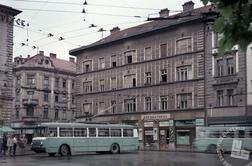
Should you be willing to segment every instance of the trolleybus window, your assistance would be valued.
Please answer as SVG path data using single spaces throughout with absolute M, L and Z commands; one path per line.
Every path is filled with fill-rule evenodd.
M 111 137 L 121 137 L 121 129 L 111 129 Z
M 87 137 L 87 128 L 75 128 L 74 131 L 74 137 Z
M 47 135 L 50 137 L 57 137 L 57 128 L 49 128 L 48 131 L 49 134 Z
M 133 129 L 123 129 L 123 136 L 126 137 L 133 137 Z
M 72 137 L 73 135 L 73 128 L 60 128 L 59 133 L 60 137 Z
M 98 136 L 101 137 L 109 137 L 109 129 L 107 128 L 98 128 Z
M 96 137 L 96 128 L 89 128 L 89 137 Z

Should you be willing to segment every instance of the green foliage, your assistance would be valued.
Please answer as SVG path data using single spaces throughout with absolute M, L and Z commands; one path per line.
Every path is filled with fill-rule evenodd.
M 222 54 L 227 50 L 231 49 L 234 45 L 238 44 L 240 48 L 244 51 L 245 51 L 247 47 L 252 41 L 252 25 L 251 27 L 252 19 L 252 5 L 250 4 L 249 4 L 248 0 L 201 0 L 205 6 L 208 2 L 211 2 L 215 4 L 220 14 L 218 18 L 216 20 L 214 24 L 214 31 L 218 33 L 223 34 L 223 38 L 220 40 L 220 44 L 219 51 Z

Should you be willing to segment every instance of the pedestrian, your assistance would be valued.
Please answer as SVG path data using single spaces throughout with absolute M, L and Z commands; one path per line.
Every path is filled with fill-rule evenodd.
M 0 157 L 2 155 L 3 147 L 3 139 L 1 135 L 0 137 Z
M 17 142 L 17 140 L 15 135 L 14 134 L 12 139 L 13 143 L 13 156 L 17 155 L 16 154 Z
M 3 138 L 3 147 L 2 145 L 3 149 L 3 155 L 7 155 L 6 154 L 7 149 L 8 151 L 7 140 L 8 139 L 6 133 L 4 133 Z
M 11 136 L 8 136 L 7 143 L 8 150 L 10 157 L 12 155 L 13 145 L 13 140 Z

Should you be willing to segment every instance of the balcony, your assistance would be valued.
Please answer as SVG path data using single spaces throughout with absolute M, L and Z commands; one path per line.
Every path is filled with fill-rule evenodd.
M 28 122 L 37 122 L 39 119 L 39 117 L 29 116 L 26 116 L 22 117 L 22 120 Z
M 38 105 L 38 99 L 23 99 L 22 101 L 23 105 L 34 105 L 34 106 Z

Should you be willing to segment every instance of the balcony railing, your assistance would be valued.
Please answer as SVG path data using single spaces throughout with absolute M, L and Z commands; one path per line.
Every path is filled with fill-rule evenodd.
M 23 105 L 38 105 L 38 99 L 23 99 L 22 101 Z
M 39 120 L 39 117 L 29 116 L 24 116 L 26 117 L 22 117 L 23 122 L 24 121 L 35 122 Z

